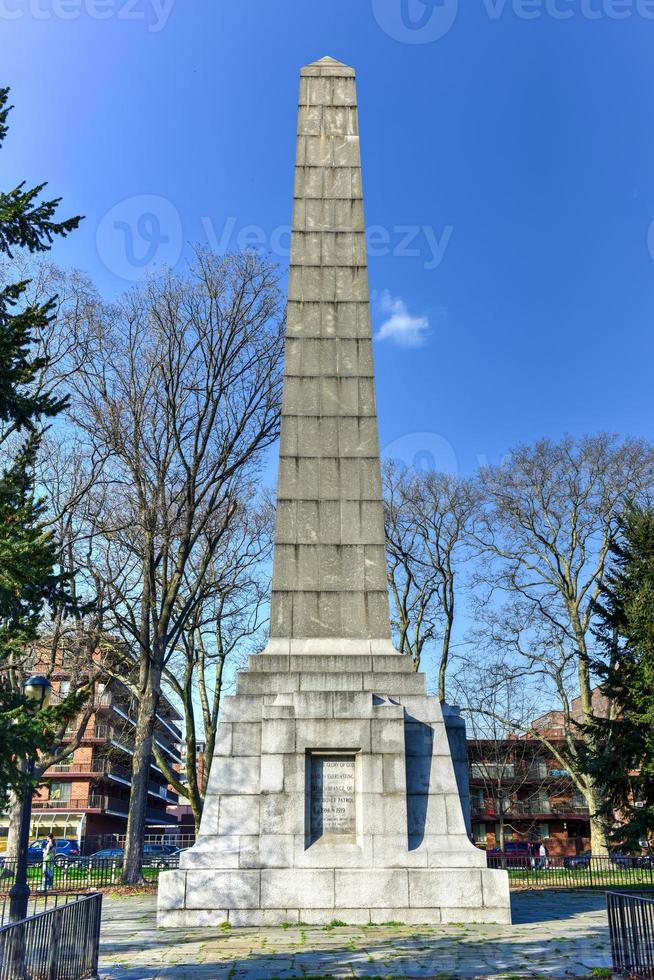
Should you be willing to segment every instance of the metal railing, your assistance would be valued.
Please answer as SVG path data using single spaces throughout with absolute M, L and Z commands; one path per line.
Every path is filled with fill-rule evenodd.
M 35 810 L 82 810 L 89 809 L 112 810 L 119 813 L 127 814 L 129 801 L 124 799 L 98 794 L 90 794 L 86 797 L 67 799 L 34 799 L 31 806 Z
M 131 770 L 127 767 L 118 765 L 111 761 L 103 759 L 95 759 L 88 763 L 61 763 L 50 767 L 44 774 L 47 777 L 54 773 L 59 774 L 69 774 L 73 775 L 82 774 L 101 774 L 114 775 L 127 780 L 131 780 Z
M 76 900 L 84 895 L 78 890 L 73 892 L 33 892 L 29 895 L 27 917 L 52 909 Z M 0 897 L 0 926 L 7 925 L 10 921 L 10 897 L 5 891 Z
M 28 883 L 33 894 L 42 893 L 48 890 L 52 892 L 80 892 L 85 889 L 110 887 L 121 883 L 123 857 L 108 858 L 74 857 L 59 855 L 47 873 L 52 876 L 47 880 L 42 864 L 36 863 L 28 865 Z M 175 853 L 170 855 L 164 854 L 144 857 L 142 863 L 142 873 L 145 880 L 156 882 L 160 871 L 177 868 L 179 864 L 179 855 Z M 8 893 L 14 881 L 17 861 L 3 858 L 0 864 L 0 895 Z
M 539 857 L 489 855 L 487 859 L 488 867 L 508 870 L 510 886 L 514 888 L 610 888 L 614 887 L 654 889 L 654 858 L 617 855 L 610 857 L 590 857 L 586 855 L 547 857 L 544 867 Z
M 607 907 L 614 971 L 639 980 L 654 978 L 654 892 L 637 894 L 609 891 L 607 895 Z
M 0 926 L 0 980 L 80 980 L 97 977 L 102 896 L 99 892 L 58 905 L 19 921 Z
M 472 816 L 484 819 L 495 819 L 501 814 L 506 818 L 526 816 L 533 816 L 572 815 L 577 817 L 588 816 L 589 812 L 588 806 L 579 804 L 572 801 L 553 801 L 546 799 L 539 800 L 529 800 L 507 801 L 502 804 L 501 811 L 498 805 L 490 801 L 482 803 L 474 802 L 471 807 Z

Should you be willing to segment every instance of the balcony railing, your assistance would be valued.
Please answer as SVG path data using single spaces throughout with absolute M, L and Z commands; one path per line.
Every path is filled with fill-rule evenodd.
M 508 801 L 500 807 L 492 803 L 482 804 L 472 804 L 471 809 L 472 816 L 481 819 L 493 819 L 502 815 L 506 817 L 567 815 L 576 816 L 588 816 L 589 811 L 587 806 L 571 802 L 561 801 L 554 802 L 547 800 L 537 801 Z
M 471 781 L 483 781 L 489 783 L 498 783 L 508 782 L 515 783 L 521 780 L 530 781 L 569 778 L 569 770 L 552 766 L 548 767 L 546 763 L 487 763 L 474 761 L 469 764 L 469 777 Z
M 121 766 L 104 759 L 96 759 L 88 763 L 63 763 L 52 766 L 45 773 L 46 776 L 53 774 L 67 774 L 74 775 L 83 774 L 92 776 L 102 774 L 115 776 L 122 779 L 131 780 L 131 772 L 129 768 Z
M 32 808 L 38 810 L 45 810 L 74 811 L 94 809 L 105 811 L 110 810 L 123 814 L 127 814 L 129 801 L 101 794 L 89 794 L 87 798 L 55 799 L 37 799 L 33 801 Z
M 150 782 L 148 785 L 148 791 L 156 798 L 167 804 L 171 804 L 176 805 L 179 801 L 178 795 L 165 787 L 165 794 L 161 792 L 162 787 L 158 784 Z

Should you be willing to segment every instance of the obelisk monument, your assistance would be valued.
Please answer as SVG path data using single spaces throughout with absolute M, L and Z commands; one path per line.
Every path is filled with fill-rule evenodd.
M 160 875 L 159 925 L 274 925 L 288 922 L 327 923 L 336 917 L 346 922 L 510 922 L 507 872 L 486 869 L 486 857 L 468 838 L 441 704 L 425 692 L 424 677 L 391 644 L 355 80 L 354 70 L 328 57 L 301 69 L 270 637 L 268 645 L 237 678 L 236 695 L 225 698 L 197 844 L 180 856 L 180 869 Z

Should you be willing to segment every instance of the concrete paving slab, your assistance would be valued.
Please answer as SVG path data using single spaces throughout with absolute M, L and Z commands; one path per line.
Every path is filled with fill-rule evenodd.
M 298 924 L 273 928 L 224 929 L 220 926 L 198 929 L 156 929 L 156 895 L 104 897 L 100 974 L 103 980 L 234 980 L 286 980 L 292 978 L 366 977 L 391 978 L 484 978 L 488 980 L 518 980 L 543 977 L 550 979 L 608 975 L 611 961 L 604 893 L 590 892 L 537 892 L 512 893 L 513 926 L 462 923 L 434 926 L 406 926 L 396 923 L 373 926 L 305 926 Z

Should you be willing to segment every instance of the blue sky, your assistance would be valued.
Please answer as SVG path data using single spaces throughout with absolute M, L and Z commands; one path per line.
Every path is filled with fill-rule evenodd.
M 2 156 L 3 182 L 49 180 L 51 191 L 64 196 L 65 212 L 86 214 L 82 229 L 54 250 L 55 261 L 87 270 L 107 296 L 118 293 L 152 261 L 183 260 L 187 242 L 233 246 L 248 233 L 271 248 L 286 265 L 299 67 L 327 53 L 357 67 L 367 224 L 375 227 L 370 269 L 375 331 L 391 318 L 415 346 L 397 344 L 397 329 L 375 344 L 381 442 L 409 462 L 421 451 L 443 466 L 470 473 L 479 459 L 497 462 L 508 447 L 522 440 L 602 429 L 652 437 L 652 313 L 654 297 L 654 233 L 654 139 L 652 126 L 654 18 L 653 0 L 477 0 L 428 2 L 413 0 L 0 0 L 2 84 L 10 85 L 15 108 Z

